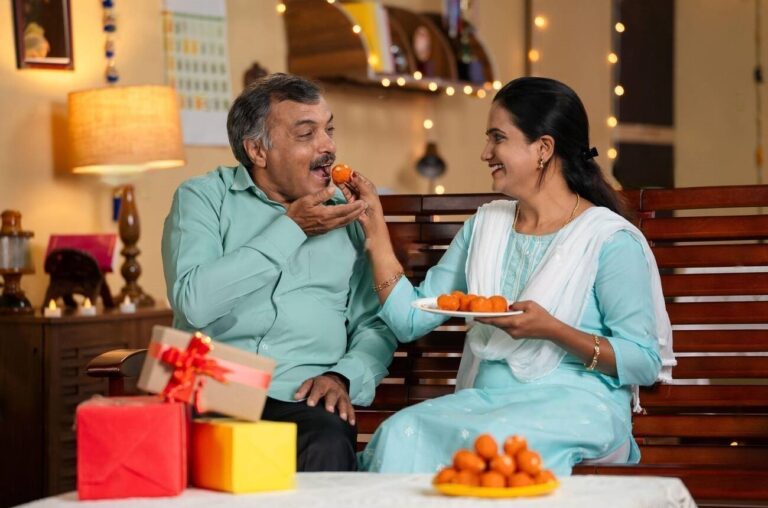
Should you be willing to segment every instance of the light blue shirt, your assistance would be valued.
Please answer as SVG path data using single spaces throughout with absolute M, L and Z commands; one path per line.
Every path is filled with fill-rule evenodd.
M 614 377 L 591 371 L 611 387 L 624 389 L 625 399 L 629 399 L 629 385 L 652 385 L 661 367 L 651 292 L 651 280 L 642 247 L 627 231 L 619 231 L 606 241 L 600 253 L 596 280 L 588 296 L 589 301 L 577 328 L 587 333 L 603 336 L 609 341 L 615 353 L 618 376 Z M 429 270 L 422 284 L 415 289 L 405 277 L 399 281 L 386 301 L 380 314 L 401 341 L 406 342 L 419 338 L 445 321 L 445 317 L 416 310 L 409 303 L 418 298 L 436 296 L 456 290 L 467 291 L 465 268 L 475 216 L 466 222 L 454 239 L 439 263 Z M 516 301 L 556 235 L 535 236 L 512 232 L 505 254 L 502 290 L 504 296 L 510 301 Z M 563 358 L 562 366 L 587 371 L 581 361 L 569 353 Z
M 349 393 L 353 403 L 366 406 L 372 402 L 377 384 L 387 373 L 397 342 L 393 334 L 377 315 L 378 299 L 373 291 L 370 266 L 365 253 L 363 232 L 357 223 L 309 238 L 287 214 L 282 205 L 269 199 L 254 183 L 246 169 L 241 165 L 237 167 L 220 167 L 205 175 L 185 181 L 175 193 L 171 210 L 165 222 L 162 245 L 162 255 L 169 300 L 174 311 L 174 327 L 191 331 L 200 330 L 216 340 L 275 359 L 278 363 L 268 395 L 279 400 L 293 401 L 295 392 L 306 379 L 331 371 L 345 376 L 349 381 Z M 329 204 L 344 203 L 343 195 L 338 191 Z

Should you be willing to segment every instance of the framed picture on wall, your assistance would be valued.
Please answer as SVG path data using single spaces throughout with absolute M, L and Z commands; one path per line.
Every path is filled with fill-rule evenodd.
M 71 31 L 70 4 L 69 0 L 12 0 L 14 11 L 14 23 L 17 64 L 17 68 L 74 69 Z

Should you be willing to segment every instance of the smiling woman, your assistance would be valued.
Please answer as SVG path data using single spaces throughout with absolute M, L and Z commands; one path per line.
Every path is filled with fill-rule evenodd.
M 377 430 L 359 460 L 360 468 L 385 472 L 433 472 L 449 462 L 454 451 L 484 432 L 501 439 L 511 429 L 525 437 L 557 475 L 568 475 L 575 464 L 587 459 L 615 462 L 638 462 L 639 450 L 631 435 L 630 410 L 635 386 L 667 378 L 674 359 L 671 353 L 671 332 L 655 261 L 643 235 L 621 215 L 622 202 L 604 179 L 590 148 L 586 110 L 574 91 L 560 82 L 543 78 L 520 78 L 509 83 L 496 94 L 488 116 L 487 140 L 481 156 L 490 169 L 494 190 L 516 199 L 490 202 L 466 222 L 438 263 L 428 271 L 421 285 L 414 288 L 406 277 L 389 278 L 403 271 L 392 246 L 382 208 L 372 184 L 359 174 L 352 178 L 349 193 L 369 203 L 369 212 L 361 217 L 382 308 L 380 315 L 402 342 L 412 342 L 443 323 L 449 316 L 423 312 L 410 303 L 456 290 L 477 295 L 498 294 L 513 302 L 510 315 L 477 317 L 468 333 L 457 378 L 457 393 L 411 406 L 390 417 Z

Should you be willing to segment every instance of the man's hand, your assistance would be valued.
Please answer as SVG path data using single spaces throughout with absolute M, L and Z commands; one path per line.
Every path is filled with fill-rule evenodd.
M 303 197 L 291 203 L 288 207 L 286 214 L 291 219 L 309 236 L 320 235 L 337 228 L 343 227 L 357 219 L 364 212 L 367 205 L 364 201 L 332 206 L 327 206 L 323 204 L 334 195 L 334 190 L 331 186 L 320 192 Z
M 313 407 L 317 405 L 320 399 L 324 399 L 326 411 L 333 413 L 338 407 L 338 413 L 341 419 L 349 422 L 350 426 L 355 424 L 355 414 L 345 386 L 341 379 L 331 373 L 328 373 L 306 380 L 297 391 L 294 396 L 297 401 L 306 398 L 307 405 Z

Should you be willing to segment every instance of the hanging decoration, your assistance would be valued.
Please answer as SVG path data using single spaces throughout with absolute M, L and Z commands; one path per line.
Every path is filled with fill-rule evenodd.
M 105 78 L 108 84 L 115 84 L 119 79 L 119 73 L 115 64 L 115 42 L 114 38 L 117 29 L 116 20 L 114 13 L 114 0 L 102 0 L 103 14 L 103 30 L 105 34 L 105 55 L 107 62 L 105 73 Z

